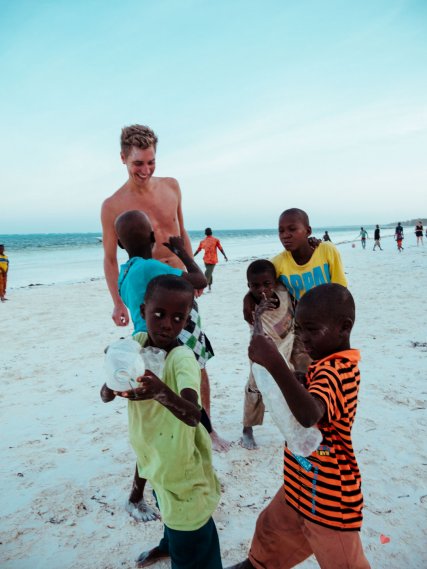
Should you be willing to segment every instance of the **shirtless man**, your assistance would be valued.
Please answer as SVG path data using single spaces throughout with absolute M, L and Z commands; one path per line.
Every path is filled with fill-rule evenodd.
M 182 211 L 180 186 L 175 178 L 154 177 L 157 141 L 157 136 L 150 128 L 140 125 L 133 125 L 122 129 L 121 140 L 121 159 L 128 171 L 128 181 L 104 202 L 101 211 L 101 217 L 103 232 L 104 262 L 104 270 L 107 283 L 114 305 L 112 317 L 117 326 L 126 326 L 129 322 L 128 310 L 120 298 L 118 291 L 117 237 L 114 225 L 115 220 L 121 213 L 131 210 L 142 210 L 147 214 L 153 227 L 156 242 L 153 251 L 153 258 L 178 268 L 185 268 L 180 261 L 163 243 L 169 241 L 170 236 L 183 236 L 186 251 L 192 256 L 190 239 L 185 229 Z M 210 387 L 206 370 L 202 368 L 201 392 L 202 404 L 210 418 Z M 223 451 L 228 450 L 230 444 L 224 440 L 213 429 L 211 436 L 213 449 Z

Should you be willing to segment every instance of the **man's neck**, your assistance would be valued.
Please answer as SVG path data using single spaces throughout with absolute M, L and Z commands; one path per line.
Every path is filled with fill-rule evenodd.
M 125 183 L 125 187 L 133 193 L 139 194 L 142 195 L 147 193 L 151 191 L 152 185 L 152 178 L 149 179 L 146 183 L 142 184 L 136 184 L 133 180 L 129 178 L 127 182 Z

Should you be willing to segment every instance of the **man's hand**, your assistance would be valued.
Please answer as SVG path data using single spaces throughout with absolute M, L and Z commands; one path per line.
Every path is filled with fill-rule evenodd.
M 173 253 L 180 258 L 184 254 L 186 254 L 185 243 L 183 238 L 179 236 L 171 236 L 168 242 L 164 242 L 163 245 Z
M 129 324 L 129 317 L 128 312 L 126 306 L 122 303 L 115 305 L 112 315 L 113 320 L 117 326 L 125 326 Z

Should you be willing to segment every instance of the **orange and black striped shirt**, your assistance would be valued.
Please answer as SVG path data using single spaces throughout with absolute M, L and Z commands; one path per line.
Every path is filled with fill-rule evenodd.
M 360 377 L 358 366 L 360 355 L 358 350 L 351 349 L 336 353 L 314 363 L 309 368 L 307 374 L 307 387 L 309 392 L 323 401 L 326 408 L 325 418 L 316 426 L 322 431 L 323 439 L 317 450 L 307 458 L 294 455 L 285 447 L 284 466 L 284 485 L 286 500 L 288 504 L 309 520 L 329 528 L 340 530 L 360 530 L 362 523 L 363 497 L 361 491 L 361 477 L 352 446 L 351 431 L 356 412 Z

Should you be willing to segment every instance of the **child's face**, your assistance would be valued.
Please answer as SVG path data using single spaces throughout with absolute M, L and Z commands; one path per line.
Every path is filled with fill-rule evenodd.
M 307 352 L 313 360 L 319 360 L 336 352 L 341 350 L 343 341 L 342 330 L 340 323 L 319 316 L 314 309 L 307 309 L 302 306 L 297 306 L 296 315 L 296 325 Z
M 266 271 L 258 274 L 249 274 L 248 279 L 248 286 L 251 293 L 258 302 L 262 299 L 263 292 L 267 298 L 271 297 L 273 293 L 275 285 L 275 276 L 270 271 Z
M 191 295 L 187 292 L 172 292 L 160 289 L 148 300 L 148 302 L 141 306 L 141 313 L 146 322 L 148 333 L 153 345 L 167 351 L 176 346 L 176 339 L 188 321 L 188 317 L 191 310 L 193 300 Z
M 311 227 L 305 224 L 300 215 L 296 214 L 284 214 L 279 219 L 279 224 L 278 231 L 280 240 L 286 250 L 291 252 L 300 249 L 302 246 L 307 244 L 307 240 L 311 233 Z

